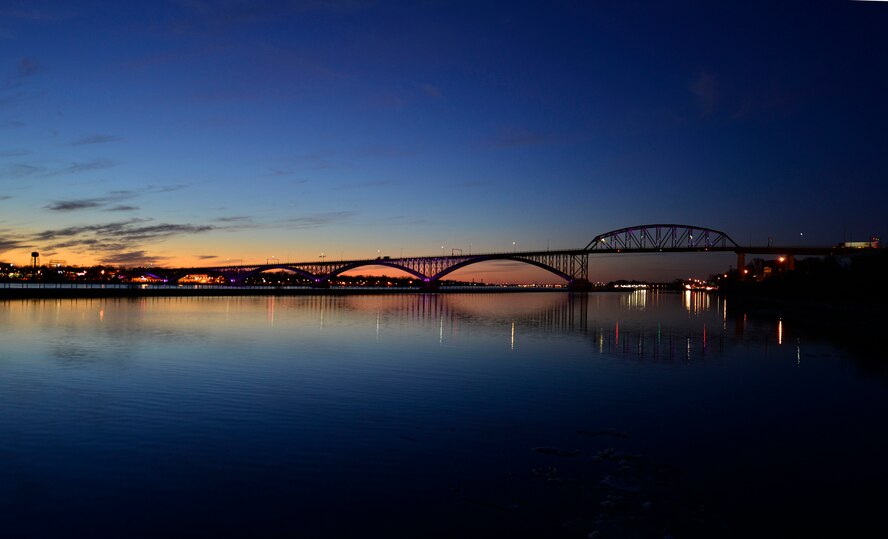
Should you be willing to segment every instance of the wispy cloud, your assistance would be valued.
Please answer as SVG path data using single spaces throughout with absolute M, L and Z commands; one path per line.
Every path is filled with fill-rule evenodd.
M 390 186 L 395 184 L 395 182 L 388 180 L 368 180 L 370 181 L 359 182 L 344 184 L 340 185 L 334 188 L 341 190 L 348 189 L 359 189 L 374 188 Z
M 74 226 L 58 229 L 48 229 L 35 234 L 29 241 L 41 244 L 42 250 L 71 250 L 79 254 L 87 253 L 100 255 L 103 260 L 124 260 L 117 257 L 132 255 L 143 258 L 148 256 L 144 250 L 145 245 L 162 241 L 178 236 L 199 234 L 213 230 L 214 226 L 204 225 L 167 223 L 149 224 L 150 220 L 144 219 L 131 219 L 101 224 Z
M 31 153 L 30 151 L 21 149 L 15 149 L 11 150 L 0 150 L 0 157 L 17 157 L 27 155 Z
M 0 253 L 4 253 L 8 251 L 16 250 L 29 247 L 21 241 L 5 238 L 0 235 Z
M 252 217 L 246 216 L 227 216 L 225 217 L 220 217 L 215 219 L 214 221 L 224 223 L 228 223 L 237 222 L 237 223 L 250 221 Z
M 88 209 L 102 208 L 106 211 L 128 211 L 141 209 L 137 206 L 116 203 L 135 198 L 145 194 L 170 192 L 182 189 L 184 185 L 171 185 L 169 186 L 149 186 L 139 190 L 115 190 L 104 196 L 86 198 L 68 199 L 53 201 L 44 207 L 50 211 L 67 212 Z
M 70 145 L 75 146 L 95 144 L 100 144 L 119 141 L 122 140 L 121 137 L 110 135 L 93 134 L 93 135 L 84 136 L 70 143 Z
M 60 168 L 49 168 L 45 166 L 26 163 L 16 163 L 0 169 L 0 180 L 5 179 L 20 179 L 29 177 L 42 178 L 48 178 L 71 174 L 94 171 L 112 167 L 117 164 L 113 161 L 101 159 L 82 162 L 74 162 Z
M 92 171 L 113 167 L 116 163 L 112 161 L 103 159 L 97 159 L 92 161 L 82 162 L 76 162 L 60 169 L 52 170 L 46 172 L 41 175 L 48 177 Z
M 63 212 L 75 211 L 79 210 L 95 208 L 103 206 L 106 203 L 101 199 L 82 199 L 78 200 L 56 201 L 44 207 L 52 211 Z
M 0 180 L 4 179 L 15 180 L 37 175 L 41 173 L 45 172 L 45 168 L 33 165 L 21 163 L 16 163 L 0 169 Z
M 63 212 L 69 212 L 87 209 L 102 208 L 112 203 L 135 197 L 136 193 L 132 191 L 114 191 L 104 197 L 100 197 L 60 200 L 54 201 L 44 207 L 50 211 Z M 108 209 L 108 211 L 121 211 L 138 208 L 131 206 L 118 205 Z
M 430 222 L 429 219 L 412 217 L 401 215 L 398 216 L 386 217 L 375 221 L 375 223 L 402 226 L 412 226 L 422 224 L 426 224 Z
M 195 255 L 198 259 L 205 260 L 218 258 L 218 255 Z
M 406 149 L 395 146 L 379 144 L 375 144 L 359 148 L 358 151 L 361 155 L 373 158 L 401 158 L 416 155 L 416 151 Z
M 0 122 L 0 128 L 6 128 L 15 129 L 24 127 L 25 125 L 23 122 L 15 120 L 7 120 L 9 121 Z
M 145 250 L 136 250 L 138 251 L 121 252 L 108 255 L 101 258 L 100 262 L 104 264 L 130 266 L 154 266 L 159 265 L 170 258 L 153 255 L 149 255 Z
M 294 217 L 282 220 L 280 224 L 289 228 L 297 229 L 304 228 L 312 228 L 324 225 L 347 220 L 357 215 L 356 212 L 348 211 L 339 211 L 337 212 L 330 212 L 304 216 Z

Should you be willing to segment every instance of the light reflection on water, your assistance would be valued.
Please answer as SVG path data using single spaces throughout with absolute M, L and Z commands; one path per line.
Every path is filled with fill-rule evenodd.
M 0 514 L 0 529 L 16 536 L 41 536 L 90 529 L 101 535 L 150 536 L 173 529 L 194 536 L 249 532 L 256 524 L 280 534 L 322 537 L 384 531 L 390 536 L 466 536 L 479 524 L 517 536 L 558 528 L 578 512 L 566 491 L 552 491 L 550 466 L 592 476 L 584 497 L 600 490 L 594 454 L 609 447 L 650 455 L 683 471 L 690 491 L 720 507 L 741 528 L 758 524 L 787 496 L 799 497 L 798 507 L 784 507 L 787 522 L 824 502 L 833 513 L 868 523 L 865 510 L 883 499 L 869 495 L 869 487 L 885 479 L 885 380 L 860 375 L 853 352 L 814 339 L 780 318 L 732 314 L 724 300 L 701 292 L 670 293 L 641 290 L 630 293 L 568 295 L 564 293 L 42 300 L 0 302 Z M 584 457 L 571 459 L 532 452 L 537 446 L 580 450 Z M 583 437 L 576 433 L 615 428 L 629 438 Z M 524 508 L 520 518 L 497 510 L 517 503 Z M 833 501 L 834 489 L 843 489 L 845 501 Z M 554 509 L 542 500 L 559 500 Z

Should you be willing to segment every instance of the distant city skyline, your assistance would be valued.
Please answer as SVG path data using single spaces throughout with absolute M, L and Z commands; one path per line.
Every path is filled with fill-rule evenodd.
M 677 7 L 663 3 L 515 2 L 286 2 L 170 0 L 141 5 L 88 2 L 6 2 L 0 10 L 0 233 L 0 261 L 26 264 L 32 251 L 73 264 L 201 266 L 237 261 L 349 259 L 448 253 L 581 248 L 599 233 L 628 226 L 667 222 L 719 229 L 741 244 L 824 245 L 888 234 L 888 149 L 883 130 L 888 123 L 888 58 L 882 53 L 888 8 L 884 2 L 804 2 L 700 3 Z M 701 278 L 736 263 L 730 254 L 594 256 L 591 280 Z M 493 262 L 453 274 L 465 280 L 558 282 L 542 270 Z

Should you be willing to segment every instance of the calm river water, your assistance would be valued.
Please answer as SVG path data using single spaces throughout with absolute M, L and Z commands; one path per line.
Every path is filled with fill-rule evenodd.
M 0 301 L 0 537 L 591 537 L 767 537 L 826 531 L 884 538 L 888 476 L 888 375 L 873 352 L 767 315 L 751 316 L 710 295 L 641 292 L 579 295 L 558 293 L 50 300 Z

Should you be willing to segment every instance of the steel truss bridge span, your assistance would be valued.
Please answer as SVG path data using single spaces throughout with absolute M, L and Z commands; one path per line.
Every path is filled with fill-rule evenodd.
M 577 249 L 491 253 L 443 256 L 408 257 L 329 261 L 322 261 L 228 266 L 215 266 L 171 269 L 151 268 L 150 274 L 174 283 L 189 274 L 209 274 L 221 276 L 230 284 L 244 284 L 248 278 L 267 271 L 284 270 L 301 276 L 318 286 L 327 286 L 335 277 L 349 271 L 368 266 L 383 266 L 400 270 L 415 277 L 427 286 L 434 287 L 446 276 L 455 271 L 479 263 L 493 261 L 514 261 L 542 268 L 563 279 L 570 285 L 589 282 L 589 255 L 623 253 L 734 252 L 738 254 L 738 263 L 746 253 L 815 254 L 828 254 L 835 249 L 824 247 L 741 247 L 725 233 L 711 228 L 677 224 L 648 224 L 614 230 L 597 236 L 583 248 Z
M 598 235 L 585 247 L 585 251 L 602 252 L 615 252 L 630 251 L 637 252 L 684 251 L 707 250 L 715 248 L 740 247 L 726 233 L 708 228 L 674 224 L 653 224 L 623 228 Z

